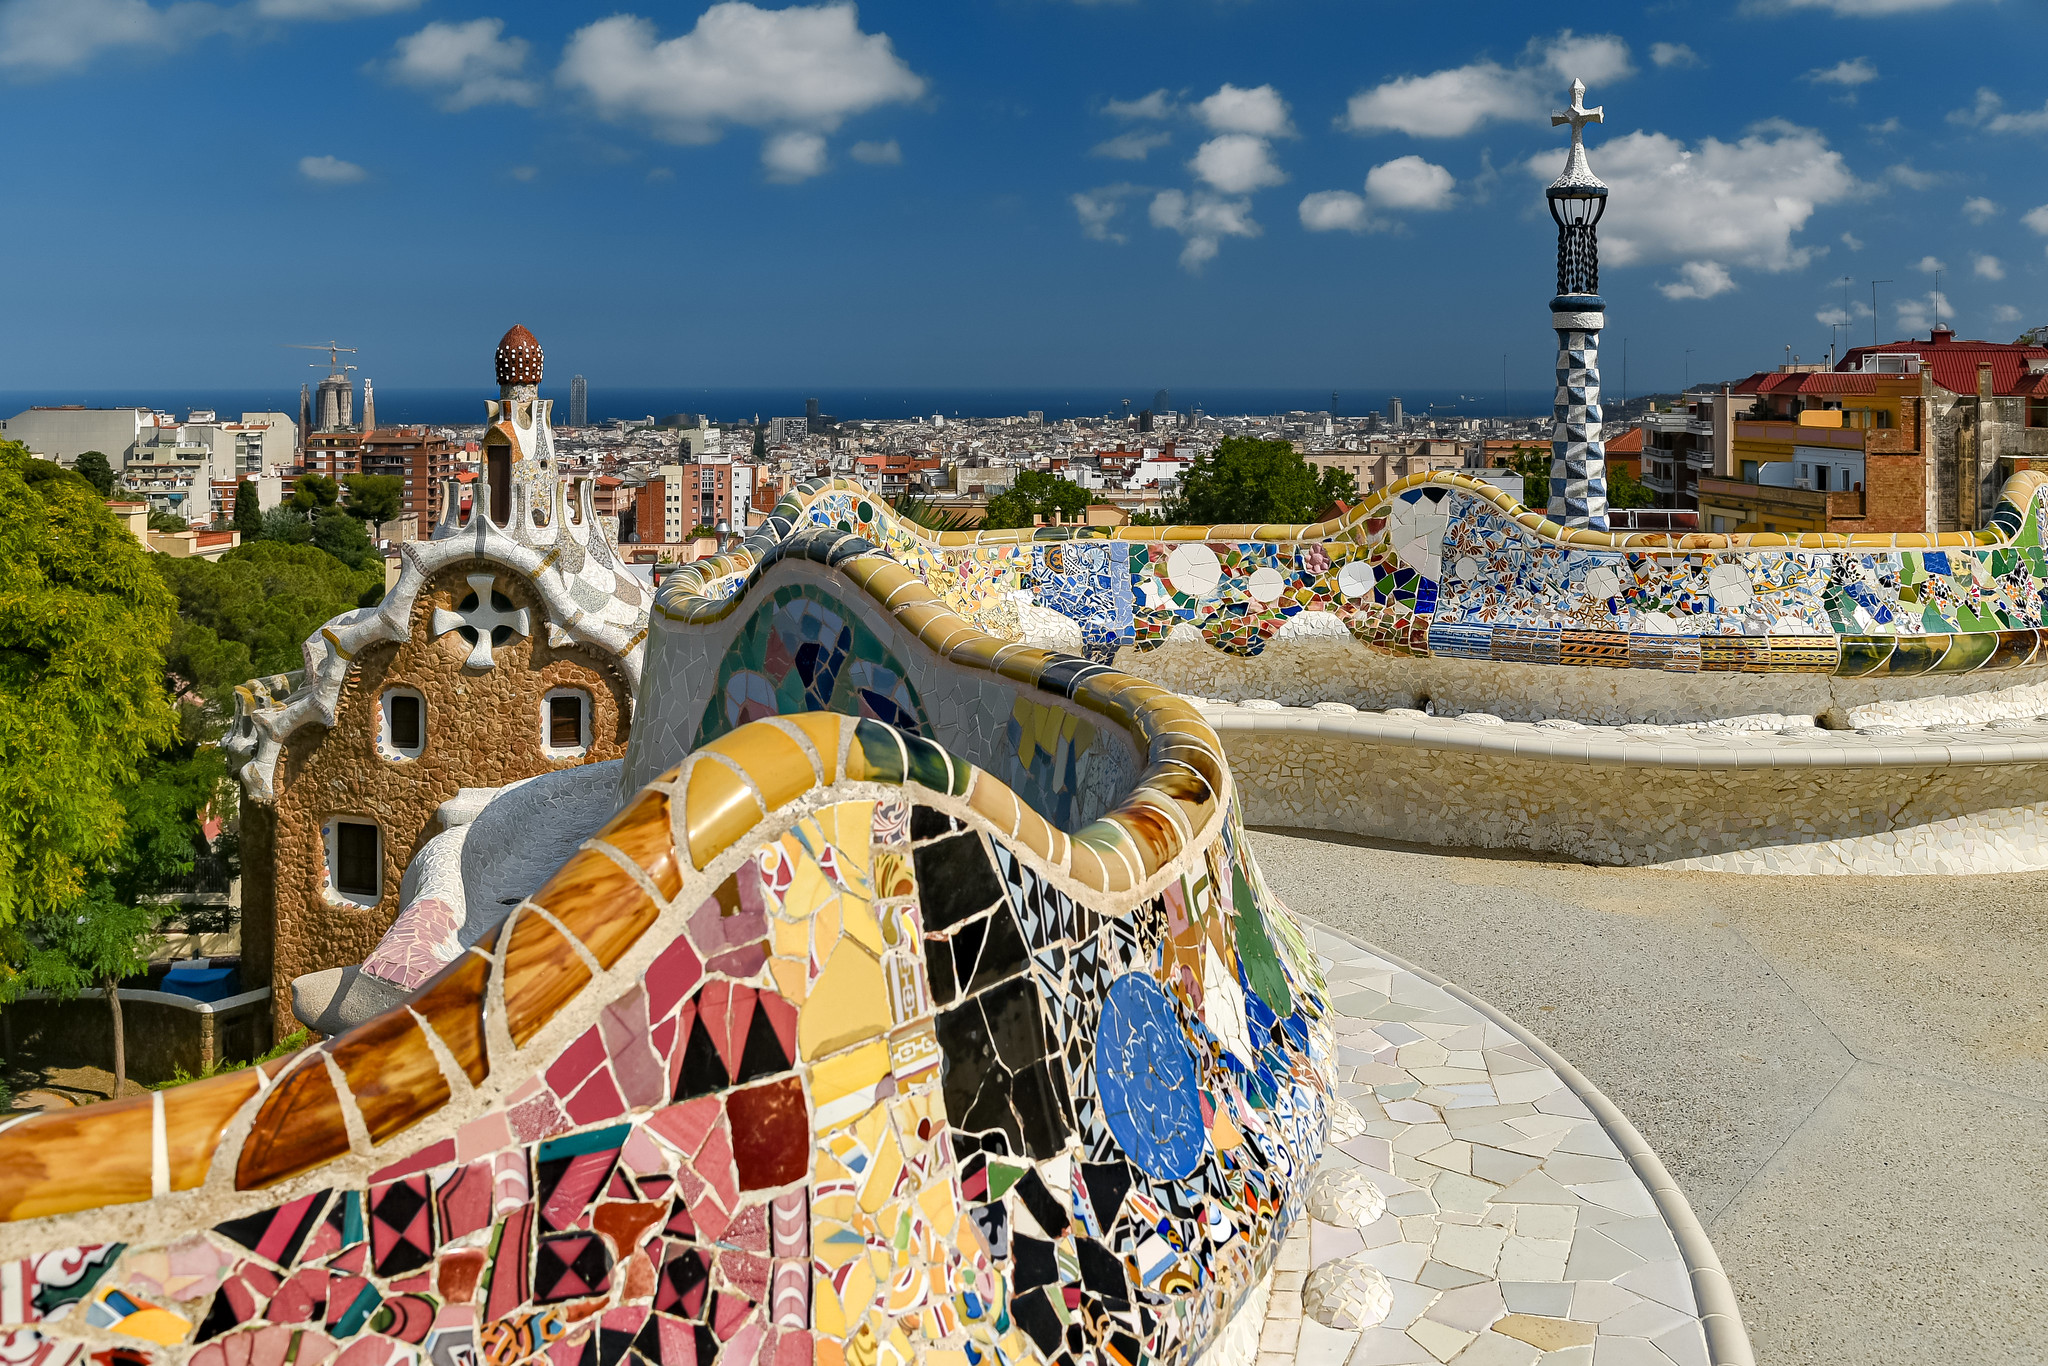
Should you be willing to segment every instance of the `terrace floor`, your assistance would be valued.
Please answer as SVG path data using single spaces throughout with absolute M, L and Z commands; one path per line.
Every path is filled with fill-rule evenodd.
M 1311 832 L 1258 831 L 1252 840 L 1268 882 L 1297 912 L 1457 983 L 1553 1046 L 1633 1122 L 1683 1190 L 1733 1284 L 1758 1360 L 1773 1366 L 1941 1361 L 1956 1366 L 2048 1360 L 2048 913 L 2048 874 L 1921 878 L 1773 877 L 1615 869 L 1471 852 L 1426 850 Z

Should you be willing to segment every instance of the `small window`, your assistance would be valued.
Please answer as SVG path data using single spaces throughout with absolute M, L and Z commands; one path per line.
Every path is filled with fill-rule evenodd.
M 389 759 L 416 759 L 423 752 L 425 737 L 425 703 L 422 694 L 408 688 L 394 688 L 384 692 L 382 706 L 382 725 L 379 747 L 380 754 Z
M 591 725 L 591 701 L 588 693 L 575 689 L 560 689 L 551 692 L 545 697 L 542 717 L 544 750 L 556 757 L 580 756 L 589 750 Z
M 340 899 L 364 906 L 375 906 L 382 898 L 381 838 L 379 828 L 372 822 L 342 818 L 331 822 L 327 830 L 328 880 L 330 891 Z

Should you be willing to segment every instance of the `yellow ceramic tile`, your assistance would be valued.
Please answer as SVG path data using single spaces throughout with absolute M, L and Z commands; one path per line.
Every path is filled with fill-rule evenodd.
M 901 1085 L 921 1085 L 938 1081 L 938 1065 L 941 1056 L 933 1022 L 927 1019 L 892 1032 L 889 1037 L 890 1068 Z
M 842 1303 L 849 1306 L 859 1306 L 863 1313 L 873 1304 L 876 1292 L 876 1278 L 868 1261 L 864 1258 L 852 1264 L 841 1297 Z M 865 1335 L 869 1343 L 867 1362 L 873 1362 L 873 1331 L 864 1321 L 855 1332 L 849 1346 L 849 1363 L 854 1361 L 855 1344 Z
M 846 1329 L 844 1315 L 839 1298 L 828 1275 L 814 1275 L 812 1318 L 812 1325 L 819 1334 L 836 1339 L 844 1336 Z
M 953 1237 L 957 1205 L 950 1184 L 945 1182 L 935 1182 L 925 1187 L 919 1194 L 918 1201 L 921 1209 L 935 1231 L 942 1237 L 949 1240 Z
M 879 957 L 886 947 L 881 927 L 870 901 L 851 892 L 842 894 L 839 900 L 842 932 Z
M 838 889 L 824 874 L 808 851 L 797 845 L 794 851 L 787 851 L 793 881 L 783 893 L 784 915 L 792 919 L 803 919 L 813 916 L 825 901 L 838 895 Z
M 814 1129 L 826 1129 L 844 1123 L 865 1112 L 873 1102 L 874 1087 L 889 1073 L 889 1050 L 885 1043 L 878 1041 L 834 1055 L 812 1065 L 810 1073 Z
M 915 897 L 914 865 L 908 855 L 896 850 L 880 850 L 875 852 L 872 875 L 874 893 L 878 899 Z
M 774 916 L 769 919 L 772 955 L 801 961 L 809 957 L 811 943 L 810 925 L 803 920 Z M 793 999 L 800 999 L 802 993 L 798 993 Z
M 734 771 L 707 754 L 698 756 L 690 771 L 689 788 L 685 804 L 689 854 L 693 865 L 701 870 L 765 815 L 759 798 Z
M 842 938 L 808 995 L 799 1017 L 798 1038 L 800 1056 L 808 1062 L 857 1042 L 881 1037 L 893 1023 L 889 1016 L 889 1002 L 880 962 L 850 938 Z
M 779 992 L 785 999 L 794 1000 L 802 999 L 808 990 L 809 980 L 808 959 L 775 957 L 769 960 L 769 970 Z

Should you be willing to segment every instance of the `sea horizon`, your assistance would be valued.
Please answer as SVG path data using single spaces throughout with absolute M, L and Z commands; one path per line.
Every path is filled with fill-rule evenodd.
M 1094 387 L 790 387 L 608 387 L 592 383 L 588 395 L 590 421 L 657 419 L 678 413 L 703 415 L 725 426 L 805 413 L 805 400 L 818 399 L 822 413 L 843 421 L 902 420 L 939 414 L 950 418 L 998 418 L 1042 411 L 1049 420 L 1123 413 L 1126 398 L 1132 413 L 1152 407 L 1158 391 Z M 31 389 L 0 389 L 0 417 L 13 415 L 33 406 L 145 407 L 183 417 L 198 409 L 228 414 L 277 411 L 296 416 L 300 400 L 296 389 L 135 387 L 123 389 L 51 386 Z M 1406 417 L 1535 417 L 1551 412 L 1553 389 L 1472 390 L 1385 387 L 1336 391 L 1338 417 L 1385 414 L 1392 398 L 1400 397 Z M 1168 390 L 1172 411 L 1228 416 L 1330 411 L 1333 390 L 1306 386 L 1193 386 Z M 494 396 L 484 387 L 379 389 L 375 393 L 380 424 L 478 425 L 484 421 L 484 401 Z M 555 425 L 568 426 L 568 384 L 544 383 L 541 396 L 553 400 Z

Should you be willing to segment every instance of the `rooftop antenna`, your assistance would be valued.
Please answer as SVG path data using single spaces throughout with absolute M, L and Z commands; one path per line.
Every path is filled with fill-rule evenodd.
M 1943 273 L 1939 268 L 1934 272 L 1935 280 L 1934 302 L 1935 308 L 1935 325 L 1938 329 L 1942 325 L 1941 306 L 1942 301 L 1941 288 L 1941 277 Z

